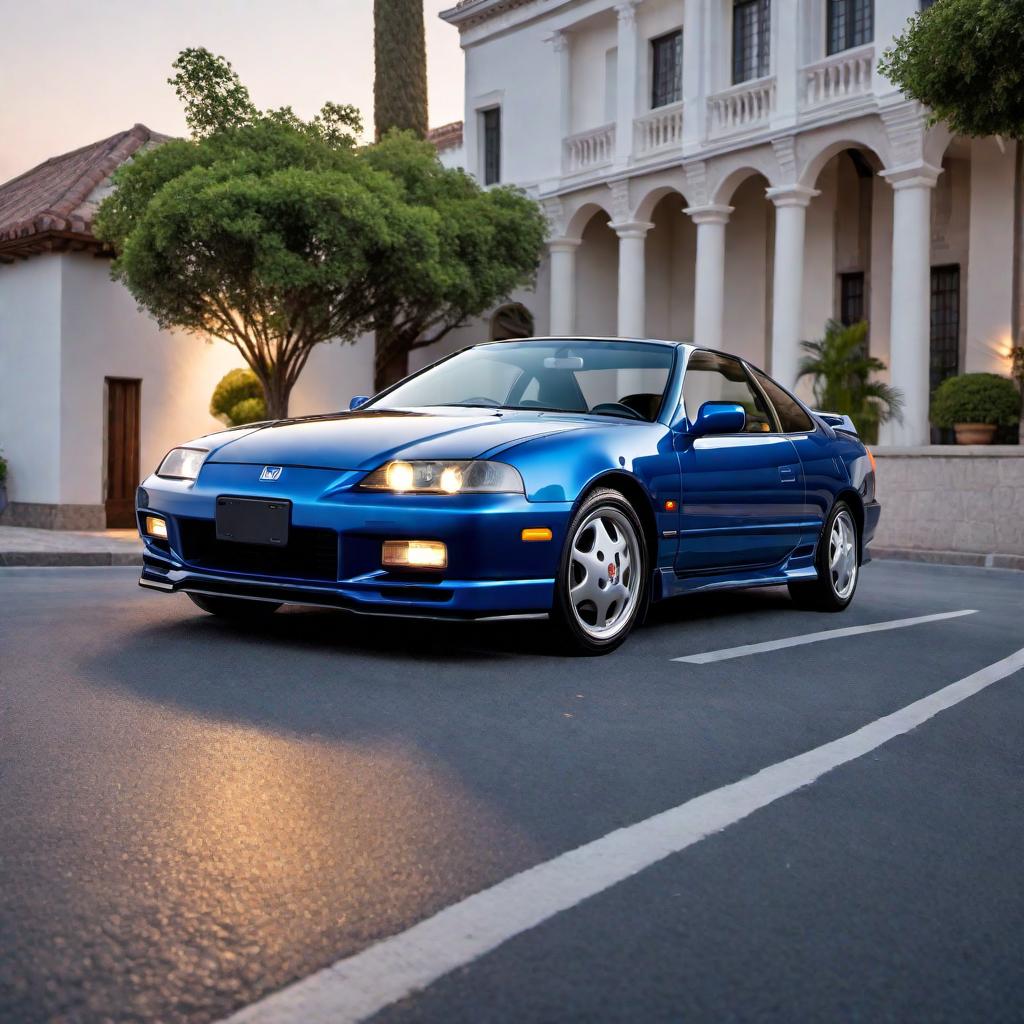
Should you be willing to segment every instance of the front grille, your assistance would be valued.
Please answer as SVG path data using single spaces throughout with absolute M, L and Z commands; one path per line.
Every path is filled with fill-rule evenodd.
M 183 560 L 197 568 L 253 574 L 263 576 L 336 581 L 338 568 L 338 535 L 336 531 L 321 528 L 291 527 L 288 544 L 282 547 L 217 540 L 214 520 L 177 518 Z

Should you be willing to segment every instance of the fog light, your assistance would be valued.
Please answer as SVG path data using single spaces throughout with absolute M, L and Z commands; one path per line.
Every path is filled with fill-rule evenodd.
M 412 540 L 388 540 L 383 542 L 382 563 L 385 567 L 443 569 L 447 567 L 447 551 L 445 543 L 436 541 Z
M 147 515 L 144 520 L 146 534 L 153 537 L 166 540 L 168 536 L 166 522 L 163 518 Z

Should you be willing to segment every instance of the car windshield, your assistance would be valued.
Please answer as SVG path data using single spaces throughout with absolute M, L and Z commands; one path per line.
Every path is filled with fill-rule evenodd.
M 653 421 L 658 415 L 672 366 L 675 350 L 669 345 L 624 341 L 571 340 L 486 343 L 459 353 L 416 376 L 367 406 L 378 410 L 453 406 L 581 413 Z

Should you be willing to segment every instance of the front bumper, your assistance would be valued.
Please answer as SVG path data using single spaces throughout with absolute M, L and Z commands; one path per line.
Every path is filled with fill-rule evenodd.
M 141 586 L 169 593 L 186 592 L 338 608 L 361 613 L 470 620 L 546 615 L 552 606 L 555 577 L 572 503 L 530 503 L 523 495 L 399 495 L 357 491 L 337 471 L 289 468 L 287 490 L 255 485 L 259 466 L 207 465 L 194 485 L 151 477 L 140 487 L 137 516 L 160 515 L 167 521 L 168 539 L 161 542 L 145 535 Z M 286 500 L 292 504 L 289 549 L 269 549 L 216 540 L 214 525 L 215 501 L 220 494 Z M 442 572 L 397 572 L 380 566 L 383 540 L 438 539 L 448 546 L 449 566 Z M 550 542 L 523 542 L 522 529 L 546 526 L 553 533 Z

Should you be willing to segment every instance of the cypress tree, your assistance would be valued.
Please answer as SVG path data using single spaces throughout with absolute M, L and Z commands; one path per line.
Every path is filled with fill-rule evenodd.
M 421 137 L 425 137 L 428 127 L 427 77 L 423 0 L 374 0 L 374 27 L 375 73 L 374 83 L 375 133 L 378 140 L 391 128 L 411 130 Z

